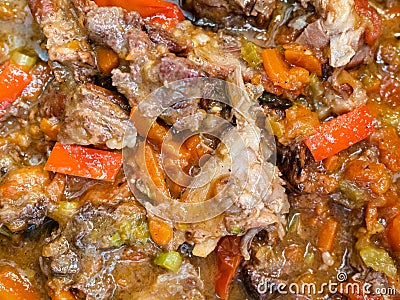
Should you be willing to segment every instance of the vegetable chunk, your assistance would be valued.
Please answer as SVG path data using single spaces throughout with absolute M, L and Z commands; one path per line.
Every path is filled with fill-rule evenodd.
M 114 181 L 122 165 L 122 154 L 114 152 L 86 148 L 76 145 L 72 145 L 56 143 L 45 166 L 45 170 L 76 176 L 108 181 Z
M 362 106 L 346 114 L 340 116 L 319 126 L 314 133 L 304 140 L 305 143 L 310 150 L 315 160 L 320 161 L 333 155 L 364 139 L 374 132 L 373 118 L 369 113 L 366 106 Z

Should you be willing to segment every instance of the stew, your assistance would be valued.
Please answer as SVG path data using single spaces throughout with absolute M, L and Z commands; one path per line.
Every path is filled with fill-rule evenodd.
M 214 0 L 185 0 L 172 2 L 161 0 L 120 1 L 96 0 L 0 0 L 0 299 L 104 300 L 109 299 L 260 299 L 400 299 L 400 2 L 396 0 L 290 0 Z M 183 222 L 177 217 L 189 206 L 197 216 L 211 214 L 205 207 L 214 198 L 230 202 L 222 211 L 195 222 Z M 192 80 L 206 85 L 201 96 L 182 98 L 186 92 L 160 93 L 174 86 L 183 86 Z M 169 212 L 177 218 L 166 218 L 150 209 L 150 205 L 165 205 L 165 198 L 178 204 L 179 209 Z M 156 95 L 157 105 L 149 104 L 150 95 Z M 240 97 L 233 92 L 232 85 L 242 91 Z M 127 149 L 136 153 L 135 159 L 126 155 Z

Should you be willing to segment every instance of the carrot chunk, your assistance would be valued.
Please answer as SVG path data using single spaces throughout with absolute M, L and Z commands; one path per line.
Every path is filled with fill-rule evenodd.
M 323 224 L 322 230 L 320 231 L 318 239 L 318 248 L 322 251 L 326 251 L 330 252 L 332 250 L 335 240 L 338 228 L 338 222 L 333 219 L 327 219 Z
M 53 293 L 53 295 L 51 295 L 51 299 L 54 300 L 76 300 L 75 296 L 69 291 L 67 290 L 63 290 L 57 293 Z
M 284 60 L 278 49 L 274 48 L 270 49 L 265 49 L 262 53 L 263 62 L 264 68 L 269 78 L 273 81 L 274 85 L 276 85 L 288 90 L 292 90 L 302 86 L 302 85 L 310 82 L 309 72 L 305 69 L 301 67 L 297 67 L 289 68 L 289 66 Z
M 41 299 L 40 295 L 35 291 L 31 285 L 28 280 L 24 279 L 15 268 L 7 265 L 5 265 L 0 267 L 0 300 L 37 300 Z
M 112 50 L 108 48 L 100 46 L 96 48 L 96 56 L 99 69 L 99 70 L 105 74 L 111 74 L 111 71 L 119 65 L 119 58 L 117 54 Z
M 167 222 L 158 218 L 152 217 L 150 218 L 149 219 L 149 227 L 150 235 L 153 241 L 159 245 L 161 246 L 165 246 L 166 245 L 172 240 L 173 236 L 173 230 L 170 224 Z
M 291 64 L 296 66 L 301 67 L 311 72 L 315 72 L 318 76 L 322 76 L 322 64 L 317 58 L 307 47 L 303 46 L 299 46 L 295 45 L 297 46 L 285 48 L 284 55 L 285 59 Z

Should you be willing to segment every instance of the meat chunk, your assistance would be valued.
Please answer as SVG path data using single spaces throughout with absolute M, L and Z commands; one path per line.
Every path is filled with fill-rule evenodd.
M 56 81 L 52 81 L 47 87 L 42 95 L 40 96 L 38 106 L 39 112 L 42 117 L 48 117 L 46 118 L 56 117 L 60 119 L 64 116 L 66 102 L 69 93 L 66 88 L 61 85 Z
M 179 102 L 172 106 L 164 110 L 160 117 L 166 124 L 173 125 L 175 130 L 180 131 L 189 129 L 194 131 L 200 128 L 201 121 L 203 121 L 205 117 L 204 112 L 200 111 L 198 106 L 199 102 L 198 99 L 191 99 Z
M 142 64 L 131 63 L 130 68 L 130 72 L 125 72 L 120 69 L 114 69 L 112 72 L 112 82 L 119 92 L 126 96 L 132 106 L 136 106 L 140 102 L 157 88 L 161 86 L 166 82 L 171 82 L 188 78 L 198 77 L 203 74 L 195 64 L 186 58 L 178 57 L 170 53 L 155 60 L 146 62 L 144 65 Z
M 128 99 L 131 106 L 136 106 L 147 93 L 140 91 L 139 84 L 142 79 L 140 73 L 136 76 L 135 72 L 138 68 L 132 65 L 131 72 L 124 72 L 119 69 L 114 69 L 112 72 L 112 84 L 117 88 L 118 92 L 124 95 Z M 155 86 L 152 88 L 156 88 Z
M 337 187 L 337 180 L 334 175 L 328 173 L 324 168 L 322 162 L 315 162 L 311 154 L 311 153 L 303 142 L 298 142 L 294 141 L 286 147 L 280 144 L 277 145 L 277 165 L 282 173 L 285 180 L 289 188 L 293 191 L 300 193 L 314 193 L 312 192 L 327 193 L 331 192 Z
M 250 263 L 245 263 L 242 271 L 243 277 L 243 282 L 249 295 L 254 299 L 261 300 L 271 300 L 276 298 L 279 294 L 277 288 L 279 284 L 286 285 L 287 283 L 286 281 L 277 279 L 270 276 L 270 275 L 259 270 Z M 269 285 L 272 288 L 268 288 L 268 283 Z
M 314 1 L 302 1 L 303 4 L 310 2 L 313 4 L 321 18 L 314 22 L 308 25 L 300 36 L 297 41 L 307 45 L 312 48 L 321 48 L 330 43 L 330 65 L 333 67 L 342 67 L 349 63 L 359 49 L 363 44 L 363 37 L 368 21 L 361 16 L 357 14 L 355 7 L 354 0 L 348 1 L 341 0 L 327 1 L 316 0 Z
M 333 71 L 331 78 L 332 90 L 328 90 L 325 96 L 326 101 L 335 113 L 340 114 L 350 111 L 365 104 L 368 98 L 366 91 L 364 87 L 361 82 L 350 75 L 350 73 L 345 70 L 337 69 Z
M 73 96 L 67 100 L 65 112 L 65 119 L 61 126 L 60 131 L 59 138 L 61 142 L 83 145 L 89 145 L 106 146 L 112 149 L 118 149 L 122 148 L 122 142 L 129 115 L 128 111 L 123 109 L 128 107 L 126 107 L 122 98 L 114 93 L 100 87 L 90 84 L 85 84 L 78 87 Z
M 32 167 L 26 167 L 10 171 L 0 183 L 0 224 L 6 225 L 13 232 L 23 230 L 29 225 L 34 225 L 38 226 L 43 223 L 47 213 L 49 204 L 51 200 L 51 196 L 48 189 L 51 182 L 50 174 L 46 171 L 44 171 L 42 166 L 36 166 Z M 57 192 L 62 194 L 62 191 Z
M 84 30 L 77 18 L 72 3 L 68 0 L 54 1 L 56 0 L 30 0 L 28 2 L 32 12 L 37 21 L 40 25 L 43 32 L 47 38 L 46 46 L 48 51 L 49 57 L 52 67 L 57 69 L 57 63 L 59 63 L 68 69 L 72 74 L 74 79 L 79 82 L 83 82 L 90 81 L 92 76 L 96 74 L 96 70 L 95 57 Z M 58 81 L 62 82 L 66 80 L 59 72 L 54 72 Z
M 109 184 L 104 184 L 88 191 L 83 196 L 86 204 L 67 220 L 60 222 L 60 232 L 54 232 L 52 237 L 42 250 L 43 260 L 43 269 L 49 277 L 48 285 L 53 292 L 58 292 L 62 289 L 75 288 L 85 295 L 87 299 L 110 299 L 117 285 L 112 276 L 115 265 L 123 250 L 118 248 L 126 243 L 134 245 L 138 240 L 134 233 L 145 221 L 144 209 L 139 206 L 133 199 L 126 184 L 120 187 Z M 155 253 L 148 244 L 147 249 L 150 253 Z
M 183 2 L 184 8 L 194 12 L 198 18 L 205 18 L 218 23 L 222 20 L 229 17 L 238 16 L 249 17 L 255 20 L 258 25 L 265 24 L 269 19 L 276 5 L 277 0 L 253 0 L 249 1 L 239 0 L 220 0 L 216 1 L 208 0 L 191 0 Z
M 161 44 L 166 46 L 171 53 L 176 53 L 181 55 L 187 53 L 192 50 L 193 46 L 191 41 L 189 39 L 185 39 L 181 37 L 174 36 L 173 34 L 166 30 L 165 30 L 159 26 L 155 26 L 150 24 L 146 24 L 145 29 L 148 35 L 150 40 L 156 44 Z
M 101 44 L 104 44 L 112 49 L 121 57 L 130 60 L 134 60 L 137 58 L 147 56 L 151 43 L 148 37 L 141 29 L 143 22 L 139 14 L 135 12 L 127 13 L 124 9 L 116 7 L 97 7 L 87 12 L 85 24 L 91 38 L 95 41 Z
M 177 57 L 173 56 L 166 56 L 161 58 L 160 69 L 160 78 L 163 83 L 165 81 L 170 82 L 190 78 L 199 77 L 200 73 L 195 65 L 191 62 L 184 58 Z
M 363 45 L 358 49 L 356 53 L 352 58 L 350 62 L 346 65 L 346 69 L 349 69 L 354 68 L 362 64 L 367 64 L 372 61 L 373 57 L 373 52 L 371 48 L 367 45 Z
M 118 7 L 101 7 L 84 5 L 81 3 L 86 1 L 78 1 L 79 9 L 83 11 L 85 26 L 91 39 L 110 48 L 122 58 L 131 62 L 129 70 L 115 69 L 112 72 L 112 83 L 117 89 L 121 93 L 127 97 L 132 106 L 136 105 L 140 100 L 151 92 L 160 85 L 159 78 L 155 78 L 154 82 L 147 82 L 144 84 L 145 81 L 152 81 L 144 79 L 142 72 L 147 65 L 150 69 L 148 73 L 156 73 L 151 71 L 153 68 L 153 57 L 155 49 L 149 37 L 142 29 L 144 24 L 142 19 L 138 13 L 134 12 L 130 12 Z
M 322 19 L 318 19 L 318 20 L 308 25 L 304 30 L 302 34 L 297 40 L 298 43 L 304 44 L 314 49 L 321 48 L 328 45 L 329 43 L 329 37 Z
M 191 61 L 201 72 L 210 77 L 225 79 L 234 72 L 237 67 L 241 66 L 242 76 L 246 82 L 250 81 L 256 74 L 254 70 L 248 66 L 242 58 L 241 50 L 242 44 L 237 38 L 220 32 L 216 33 L 208 32 L 201 28 L 196 27 L 188 22 L 184 22 L 179 26 L 185 37 L 193 39 L 196 45 L 187 55 L 187 59 Z
M 0 154 L 0 180 L 2 180 L 8 172 L 9 172 L 20 167 L 21 165 L 21 159 L 19 155 L 19 151 L 17 150 L 15 146 L 10 146 L 8 147 L 2 148 L 2 150 Z

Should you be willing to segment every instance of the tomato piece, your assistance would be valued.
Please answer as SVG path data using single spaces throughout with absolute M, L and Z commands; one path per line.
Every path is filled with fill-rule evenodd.
M 100 6 L 116 6 L 121 7 L 129 11 L 136 11 L 147 21 L 153 24 L 157 24 L 161 25 L 164 29 L 171 29 L 175 27 L 179 22 L 185 19 L 183 14 L 177 5 L 169 2 L 158 0 L 137 0 L 133 1 L 119 0 L 94 0 Z
M 88 148 L 76 145 L 71 145 L 56 143 L 45 166 L 45 170 L 76 176 L 109 181 L 114 181 L 122 165 L 122 154 L 113 152 Z
M 392 127 L 387 127 L 382 129 L 378 133 L 378 137 L 377 141 L 378 143 L 378 147 L 380 151 L 380 159 L 385 165 L 389 169 L 394 172 L 400 172 L 400 154 L 399 150 L 400 146 L 400 138 L 398 134 L 396 129 Z
M 382 34 L 382 23 L 379 15 L 375 9 L 369 4 L 368 0 L 355 0 L 355 9 L 358 14 L 366 16 L 371 22 L 372 24 L 372 28 L 367 28 L 365 34 L 365 41 L 366 41 L 368 45 L 372 46 L 380 35 Z
M 0 74 L 0 117 L 4 115 L 6 109 L 20 96 L 22 92 L 31 81 L 32 79 L 31 75 L 24 70 L 20 67 L 10 62 L 7 62 L 4 67 Z
M 226 236 L 220 239 L 216 249 L 217 256 L 218 262 L 218 273 L 216 279 L 216 285 L 215 287 L 217 295 L 222 299 L 228 299 L 230 285 L 232 280 L 235 275 L 238 268 L 242 260 L 242 257 L 240 251 L 240 245 L 241 237 L 234 235 L 232 236 Z
M 28 280 L 24 279 L 14 267 L 8 265 L 0 266 L 0 300 L 38 300 L 41 298 L 38 293 L 34 290 Z
M 350 180 L 354 182 L 360 187 L 365 188 L 370 188 L 375 194 L 382 195 L 386 193 L 390 187 L 391 182 L 391 178 L 388 172 L 385 167 L 383 163 L 375 163 L 359 159 L 357 159 L 348 163 L 344 174 L 344 178 Z
M 393 105 L 399 105 L 400 103 L 400 81 L 389 77 L 385 77 L 382 81 L 379 92 L 382 99 L 383 100 Z

